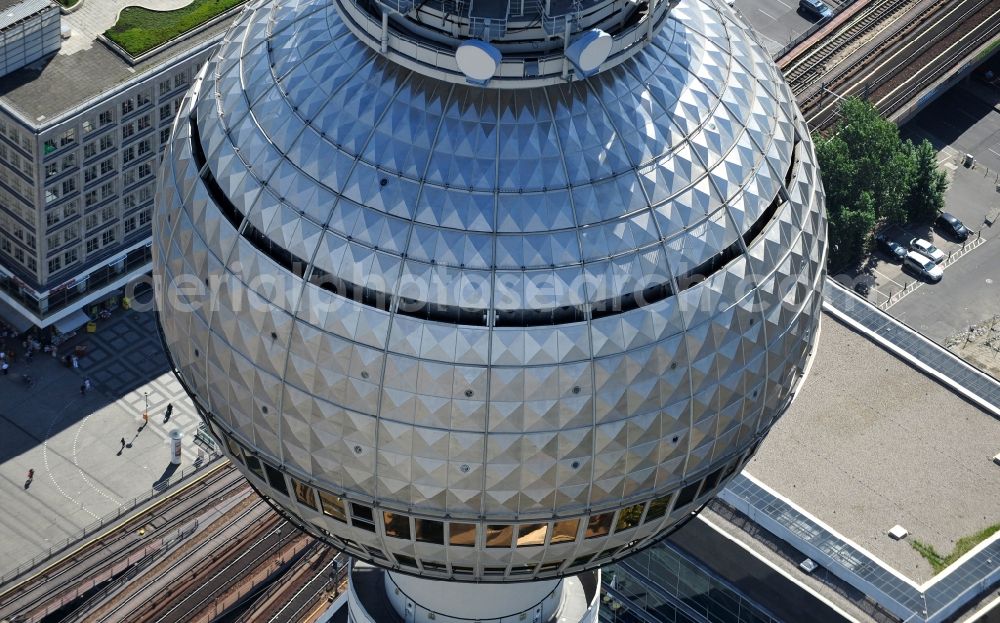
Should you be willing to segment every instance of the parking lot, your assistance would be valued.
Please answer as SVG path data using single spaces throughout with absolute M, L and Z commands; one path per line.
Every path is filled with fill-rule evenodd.
M 1000 232 L 1000 221 L 991 227 L 986 224 L 987 218 L 995 218 L 1000 206 L 1000 113 L 1000 90 L 969 82 L 957 86 L 902 128 L 903 135 L 916 141 L 927 137 L 939 152 L 939 163 L 948 172 L 950 180 L 945 209 L 959 218 L 974 234 L 963 244 L 949 239 L 934 228 L 907 227 L 908 234 L 925 238 L 950 257 L 943 262 L 944 276 L 938 284 L 925 283 L 912 274 L 903 272 L 899 263 L 888 261 L 886 254 L 876 251 L 866 278 L 871 285 L 868 299 L 929 337 L 941 343 L 1000 312 L 1000 241 L 995 240 Z M 975 155 L 977 162 L 974 168 L 963 167 L 962 160 L 966 152 Z M 841 278 L 853 285 L 854 280 Z
M 773 56 L 794 40 L 814 26 L 817 20 L 807 15 L 798 9 L 798 0 L 735 0 L 735 7 L 740 13 L 754 28 L 761 37 L 766 48 Z M 835 12 L 841 3 L 833 1 L 826 2 Z

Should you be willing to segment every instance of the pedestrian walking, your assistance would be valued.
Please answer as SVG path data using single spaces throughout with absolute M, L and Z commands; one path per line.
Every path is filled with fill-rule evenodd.
M 72 358 L 72 367 L 75 369 L 79 368 L 79 362 L 78 357 L 74 355 Z
M 3 362 L 0 366 L 0 372 L 1 370 L 3 375 L 7 375 L 8 373 L 9 366 L 7 362 L 3 360 Z
M 172 414 L 173 408 L 172 403 L 168 403 L 168 404 L 165 411 L 163 422 L 166 423 L 168 422 Z
M 85 383 L 82 383 L 80 387 L 80 392 L 81 396 L 85 396 L 86 392 L 86 387 Z
M 125 438 L 123 436 L 120 440 L 122 450 L 125 448 L 126 444 Z
M 32 468 L 28 470 L 28 481 L 33 480 L 34 473 L 34 469 Z
M 84 386 L 86 390 L 86 391 L 90 391 L 93 388 L 91 380 L 88 377 L 84 379 Z

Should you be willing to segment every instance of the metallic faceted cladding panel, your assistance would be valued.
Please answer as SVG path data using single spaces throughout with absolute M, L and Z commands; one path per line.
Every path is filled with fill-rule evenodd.
M 818 331 L 826 240 L 822 189 L 807 129 L 783 80 L 763 50 L 729 10 L 706 0 L 685 0 L 674 9 L 660 35 L 635 58 L 584 82 L 519 91 L 447 85 L 390 64 L 353 39 L 328 4 L 307 1 L 257 3 L 242 14 L 189 96 L 163 164 L 154 225 L 154 267 L 167 286 L 156 290 L 164 339 L 182 379 L 214 426 L 249 453 L 316 490 L 376 508 L 372 531 L 319 512 L 242 468 L 298 521 L 373 563 L 423 571 L 464 579 L 517 580 L 557 575 L 635 550 L 655 538 L 691 512 L 674 495 L 715 474 L 711 496 L 784 410 Z M 619 296 L 665 280 L 675 293 L 645 306 L 549 326 L 500 326 L 435 322 L 345 297 L 307 281 L 317 270 L 399 300 L 467 307 L 471 295 L 491 310 L 599 301 L 598 288 Z M 583 526 L 604 513 L 665 498 L 671 510 L 657 520 L 554 547 L 486 547 L 487 526 L 581 518 Z M 474 547 L 421 543 L 387 536 L 380 511 L 479 525 Z M 719 256 L 729 260 L 693 286 L 678 288 L 677 276 Z M 291 272 L 274 260 L 287 252 L 308 262 Z M 200 157 L 192 148 L 191 128 L 197 128 Z M 189 276 L 189 288 L 169 287 Z M 199 177 L 198 158 L 209 164 Z

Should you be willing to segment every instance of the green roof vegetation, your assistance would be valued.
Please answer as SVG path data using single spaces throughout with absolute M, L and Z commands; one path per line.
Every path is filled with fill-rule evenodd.
M 972 535 L 960 538 L 956 543 L 952 552 L 946 556 L 942 556 L 930 545 L 914 539 L 909 544 L 930 563 L 935 573 L 939 573 L 974 548 L 978 544 L 987 539 L 1000 530 L 1000 524 L 994 524 Z
M 168 41 L 201 25 L 233 8 L 242 4 L 248 0 L 194 0 L 190 5 L 175 10 L 165 11 L 156 11 L 140 7 L 127 7 L 122 10 L 116 24 L 103 34 L 134 57 L 145 53 Z
M 80 0 L 58 0 L 58 2 L 61 6 L 66 8 L 70 8 L 77 4 Z

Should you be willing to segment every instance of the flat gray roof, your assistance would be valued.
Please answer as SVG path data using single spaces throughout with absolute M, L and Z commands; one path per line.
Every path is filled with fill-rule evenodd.
M 1000 422 L 826 314 L 813 367 L 791 408 L 773 429 L 746 471 L 785 497 L 918 584 L 934 576 L 931 567 L 909 544 L 914 538 L 932 545 L 942 556 L 951 553 L 957 540 L 1000 521 L 1000 468 L 990 460 L 1000 451 Z M 885 533 L 898 523 L 910 532 L 909 538 L 895 542 Z
M 172 46 L 136 65 L 132 66 L 96 39 L 87 49 L 78 49 L 70 54 L 61 52 L 25 67 L 0 78 L 0 102 L 20 113 L 25 119 L 37 126 L 44 125 L 104 92 L 186 54 L 196 47 L 219 38 L 232 23 L 232 19 L 226 19 Z M 63 16 L 64 21 L 71 23 L 73 15 Z

